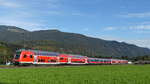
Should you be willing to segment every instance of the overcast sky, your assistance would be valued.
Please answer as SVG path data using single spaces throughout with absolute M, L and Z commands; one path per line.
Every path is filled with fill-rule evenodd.
M 144 47 L 149 47 L 150 49 L 150 0 L 0 0 L 0 25 L 8 25 L 20 27 L 31 31 L 36 30 L 57 29 L 66 32 L 70 32 L 79 33 L 93 37 L 101 38 L 107 40 L 112 40 L 123 41 L 134 44 Z

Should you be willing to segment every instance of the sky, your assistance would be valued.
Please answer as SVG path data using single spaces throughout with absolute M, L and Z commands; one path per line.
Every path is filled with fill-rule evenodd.
M 138 45 L 138 46 L 150 48 L 150 0 L 0 0 L 0 25 L 7 25 L 20 27 L 29 30 L 29 31 L 42 30 L 57 29 L 64 32 L 80 33 L 91 37 L 94 37 L 107 40 L 115 40 L 121 42 L 126 42 L 132 44 Z

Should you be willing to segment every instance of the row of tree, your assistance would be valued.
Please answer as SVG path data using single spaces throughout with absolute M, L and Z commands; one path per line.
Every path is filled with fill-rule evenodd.
M 63 53 L 72 54 L 77 54 L 86 56 L 90 57 L 101 58 L 108 58 L 121 59 L 125 59 L 133 61 L 144 60 L 150 61 L 150 55 L 138 56 L 133 57 L 125 56 L 106 56 L 100 55 L 92 50 L 81 46 L 69 45 L 71 46 L 65 45 L 63 45 L 60 43 L 53 41 L 49 42 L 51 41 L 45 41 L 41 42 L 43 41 L 38 42 L 32 41 L 34 42 L 28 42 L 30 43 L 24 42 L 23 44 L 21 43 L 12 43 L 0 42 L 0 64 L 2 64 L 6 63 L 10 61 L 12 61 L 12 59 L 14 56 L 16 50 L 19 49 L 23 48 L 32 49 L 39 50 L 50 51 Z

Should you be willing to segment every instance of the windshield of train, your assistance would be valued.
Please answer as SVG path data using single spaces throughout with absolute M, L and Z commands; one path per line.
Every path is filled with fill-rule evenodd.
M 15 59 L 19 59 L 20 57 L 21 52 L 16 52 L 16 54 Z

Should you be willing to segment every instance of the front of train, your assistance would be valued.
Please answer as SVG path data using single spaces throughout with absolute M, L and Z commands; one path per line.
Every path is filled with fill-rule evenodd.
M 29 50 L 22 49 L 18 50 L 17 49 L 15 56 L 14 54 L 13 64 L 16 65 L 29 65 L 33 64 L 34 60 L 34 54 L 33 50 Z
M 17 50 L 14 56 L 13 61 L 14 66 L 15 65 L 19 65 L 21 53 L 22 51 L 21 50 Z

